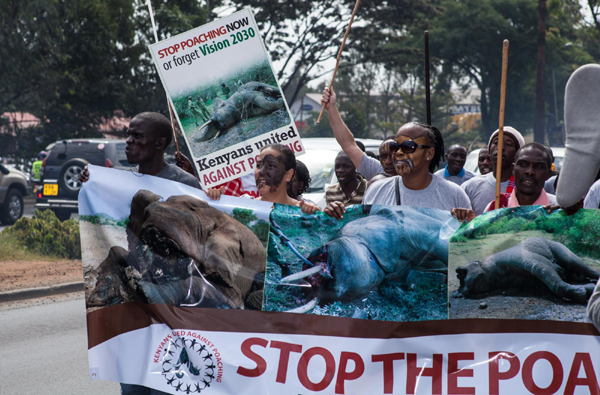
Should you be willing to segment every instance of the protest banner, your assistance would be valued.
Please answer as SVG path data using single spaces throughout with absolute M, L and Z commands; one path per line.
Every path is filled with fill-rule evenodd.
M 355 206 L 340 223 L 319 213 L 307 217 L 297 208 L 226 196 L 217 202 L 209 201 L 202 191 L 164 179 L 93 166 L 93 175 L 80 192 L 80 222 L 86 293 L 90 378 L 142 385 L 173 394 L 309 394 L 510 394 L 598 394 L 599 334 L 591 324 L 579 322 L 502 319 L 446 319 L 447 296 L 443 270 L 429 263 L 443 263 L 450 237 L 450 288 L 453 281 L 453 244 L 457 244 L 468 260 L 471 247 L 464 245 L 496 225 L 500 234 L 515 228 L 510 221 L 545 229 L 567 226 L 551 216 L 541 216 L 538 210 L 496 210 L 460 227 L 449 214 L 438 210 L 398 207 Z M 305 306 L 313 291 L 327 290 L 308 314 L 282 312 L 296 306 Z M 507 237 L 499 237 L 495 250 L 503 250 Z M 284 279 L 310 269 L 309 277 Z M 393 255 L 399 257 L 393 270 L 388 269 Z M 573 221 L 565 231 L 574 232 L 578 225 Z M 595 222 L 587 217 L 585 232 Z M 582 245 L 598 238 L 595 232 Z M 451 315 L 455 299 L 450 298 Z
M 204 187 L 211 187 L 252 172 L 261 147 L 275 143 L 287 145 L 298 155 L 304 153 L 299 135 L 280 87 L 275 77 L 256 23 L 248 8 L 231 15 L 149 46 L 155 64 L 164 87 L 172 103 L 178 123 L 184 135 Z

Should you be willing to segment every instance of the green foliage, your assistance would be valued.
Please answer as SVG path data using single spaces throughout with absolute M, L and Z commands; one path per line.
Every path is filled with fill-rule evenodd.
M 32 219 L 23 217 L 13 225 L 5 229 L 2 235 L 12 236 L 24 247 L 31 251 L 46 256 L 74 259 L 81 259 L 81 249 L 79 233 L 79 224 L 71 219 L 62 222 L 58 220 L 54 213 L 51 210 L 39 211 L 37 209 Z
M 245 226 L 249 227 L 250 223 L 257 220 L 258 218 L 254 213 L 254 211 L 250 209 L 236 208 L 234 208 L 231 215 L 234 219 L 241 223 Z
M 79 215 L 79 221 L 84 221 L 89 222 L 95 225 L 106 225 L 115 226 L 126 227 L 129 222 L 129 217 L 120 220 L 116 220 L 112 218 L 105 214 L 98 214 L 96 215 Z
M 269 237 L 269 230 L 270 226 L 269 223 L 263 220 L 258 220 L 255 224 L 250 227 L 250 228 L 261 241 L 262 242 L 264 247 L 266 248 L 267 246 L 268 241 Z
M 521 207 L 517 209 L 501 209 L 497 215 L 493 212 L 475 218 L 471 223 L 462 225 L 451 238 L 451 242 L 464 242 L 470 239 L 485 237 L 490 235 L 522 232 L 527 231 L 541 231 L 547 233 L 552 240 L 557 241 L 563 244 L 575 253 L 584 255 L 594 258 L 600 258 L 600 210 L 581 210 L 574 215 L 569 216 L 561 210 L 548 215 L 542 208 Z

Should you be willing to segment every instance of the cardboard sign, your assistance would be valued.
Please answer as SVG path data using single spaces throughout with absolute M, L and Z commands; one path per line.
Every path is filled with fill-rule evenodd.
M 305 153 L 298 132 L 280 87 L 276 79 L 255 21 L 248 8 L 227 17 L 213 22 L 149 46 L 155 64 L 191 153 L 202 184 L 205 188 L 210 188 L 254 171 L 256 159 L 262 147 L 272 144 L 285 144 L 298 155 Z

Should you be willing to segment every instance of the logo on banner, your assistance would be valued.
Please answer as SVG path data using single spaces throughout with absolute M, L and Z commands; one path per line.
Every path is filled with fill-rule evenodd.
M 193 393 L 199 393 L 211 386 L 214 382 L 221 383 L 223 370 L 220 354 L 214 344 L 197 332 L 189 331 L 174 331 L 163 339 L 154 356 L 154 362 L 161 364 L 163 376 L 167 384 L 178 391 L 188 394 Z

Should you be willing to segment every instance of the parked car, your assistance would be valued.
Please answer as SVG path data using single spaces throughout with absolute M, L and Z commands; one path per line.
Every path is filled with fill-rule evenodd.
M 79 175 L 87 164 L 124 169 L 131 168 L 126 159 L 125 150 L 126 144 L 124 140 L 84 139 L 58 141 L 48 146 L 49 154 L 44 160 L 41 171 L 41 184 L 36 193 L 36 201 L 35 208 L 40 210 L 49 209 L 55 212 L 58 218 L 62 220 L 70 218 L 71 214 L 78 212 L 78 204 L 77 200 L 81 185 Z
M 303 138 L 302 142 L 306 150 L 305 154 L 297 157 L 297 159 L 305 164 L 309 171 L 312 183 L 303 197 L 312 201 L 323 209 L 326 205 L 325 194 L 325 188 L 338 182 L 334 171 L 335 159 L 341 148 L 334 138 Z M 371 151 L 378 155 L 379 147 L 382 142 L 381 140 L 367 139 L 356 139 L 363 143 L 367 151 Z
M 468 154 L 464 167 L 465 169 L 474 173 L 478 175 L 480 174 L 478 166 L 478 160 L 480 149 L 475 149 Z M 554 159 L 554 164 L 557 171 L 560 171 L 564 162 L 565 147 L 550 147 L 553 153 Z
M 10 225 L 17 221 L 22 216 L 24 207 L 23 197 L 32 194 L 32 189 L 30 179 L 27 174 L 13 167 L 0 164 L 0 222 L 5 225 Z

